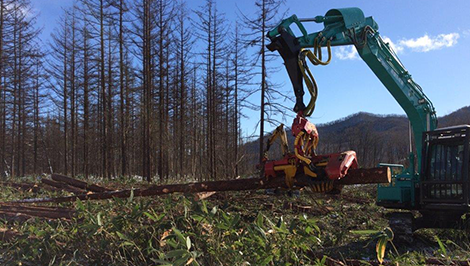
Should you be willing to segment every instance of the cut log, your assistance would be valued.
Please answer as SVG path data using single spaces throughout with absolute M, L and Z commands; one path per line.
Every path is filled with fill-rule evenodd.
M 234 191 L 253 190 L 273 188 L 288 188 L 285 178 L 280 177 L 271 179 L 259 178 L 240 179 L 220 181 L 212 181 L 184 184 L 175 184 L 155 186 L 144 189 L 125 190 L 96 193 L 84 194 L 66 197 L 48 198 L 36 198 L 13 201 L 8 203 L 38 203 L 53 202 L 57 203 L 74 201 L 78 199 L 83 200 L 95 200 L 117 198 L 124 198 L 129 197 L 132 192 L 134 196 L 153 196 L 162 195 L 179 192 L 182 193 L 192 193 L 216 191 Z M 391 178 L 389 167 L 380 167 L 382 168 L 364 169 L 358 169 L 350 170 L 347 176 L 340 180 L 334 181 L 342 185 L 358 184 L 387 183 Z M 295 178 L 294 186 L 298 188 L 314 185 L 319 182 L 314 179 L 307 176 L 302 175 Z M 374 176 L 368 177 L 361 174 L 362 170 Z M 351 180 L 345 182 L 350 176 Z
M 69 185 L 61 182 L 58 182 L 56 181 L 43 178 L 42 180 L 41 178 L 41 182 L 49 186 L 56 187 L 54 188 L 59 188 L 66 191 L 71 192 L 75 194 L 82 194 L 86 193 L 86 191 Z
M 11 187 L 22 191 L 38 192 L 40 189 L 38 185 L 39 184 L 31 183 L 24 183 L 6 182 L 1 182 L 0 185 L 5 186 Z
M 83 181 L 72 178 L 62 175 L 57 174 L 53 174 L 52 173 L 51 178 L 56 181 L 65 183 L 71 186 L 90 191 L 95 192 L 102 192 L 111 191 L 111 190 L 104 187 L 93 184 L 89 184 Z
M 349 170 L 347 176 L 342 179 L 337 181 L 337 184 L 345 185 L 364 184 L 391 183 L 391 171 L 389 167 L 377 167 L 379 168 L 361 169 L 353 169 Z
M 50 219 L 62 219 L 69 220 L 73 217 L 73 213 L 67 214 L 68 213 L 50 212 L 41 211 L 27 210 L 0 210 L 0 214 L 4 214 L 3 215 L 12 217 L 16 216 L 20 217 L 24 216 L 32 218 L 32 217 Z M 22 221 L 21 219 L 18 220 Z
M 70 220 L 75 214 L 75 210 L 66 208 L 55 207 L 37 206 L 29 206 L 1 204 L 0 207 L 0 214 L 9 217 L 13 217 L 18 216 L 20 221 L 24 218 L 26 219 L 34 217 L 40 218 L 53 219 L 65 219 Z
M 44 187 L 44 184 L 36 183 L 31 183 L 23 182 L 25 183 L 6 182 L 2 182 L 1 181 L 0 186 L 6 186 L 14 188 L 21 191 L 31 192 L 35 193 L 40 191 L 42 189 L 56 192 L 57 191 L 61 191 L 60 189 L 48 185 Z
M 0 209 L 0 218 L 6 221 L 11 222 L 18 222 L 22 223 L 34 218 L 36 218 L 33 216 L 20 213 L 16 213 L 1 211 Z

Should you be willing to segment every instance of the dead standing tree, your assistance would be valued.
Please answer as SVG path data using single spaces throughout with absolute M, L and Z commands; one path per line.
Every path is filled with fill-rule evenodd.
M 178 5 L 178 13 L 176 17 L 176 33 L 174 38 L 176 42 L 176 56 L 179 67 L 179 75 L 175 84 L 176 88 L 176 96 L 175 113 L 179 115 L 175 119 L 178 123 L 176 132 L 176 136 L 178 144 L 178 152 L 177 159 L 178 163 L 175 170 L 175 175 L 185 176 L 192 167 L 184 165 L 187 160 L 187 143 L 186 138 L 188 121 L 191 117 L 187 115 L 188 111 L 188 105 L 189 85 L 188 81 L 192 71 L 188 63 L 191 56 L 194 40 L 191 32 L 186 23 L 189 19 L 189 13 L 185 2 L 180 2 Z
M 93 64 L 91 61 L 91 56 L 93 52 L 90 42 L 91 36 L 89 28 L 90 27 L 89 20 L 88 16 L 86 12 L 82 11 L 81 47 L 82 47 L 81 51 L 82 55 L 81 63 L 82 67 L 83 105 L 83 140 L 83 163 L 82 172 L 87 180 L 90 173 L 90 162 L 89 158 L 90 154 L 89 149 L 90 151 L 90 118 L 91 114 L 90 107 L 91 102 L 90 99 L 90 85 L 92 81 L 92 76 L 91 71 L 93 68 Z
M 33 112 L 34 76 L 35 72 L 34 67 L 36 63 L 35 58 L 42 56 L 36 52 L 39 31 L 35 26 L 35 21 L 34 16 L 30 16 L 33 12 L 30 1 L 26 0 L 20 0 L 18 1 L 1 1 L 1 13 L 0 17 L 1 29 L 0 40 L 1 38 L 1 81 L 2 121 L 2 160 L 1 164 L 4 171 L 14 176 L 23 175 L 30 170 L 29 159 L 29 154 L 32 154 L 32 133 L 29 125 L 33 124 L 33 116 L 28 115 Z
M 232 96 L 234 104 L 233 109 L 233 145 L 234 145 L 233 154 L 234 163 L 233 168 L 233 173 L 235 177 L 239 176 L 239 168 L 241 157 L 239 150 L 240 142 L 240 133 L 241 135 L 240 126 L 241 110 L 245 107 L 242 103 L 252 94 L 252 90 L 249 89 L 250 81 L 253 77 L 252 71 L 253 69 L 248 60 L 246 54 L 247 51 L 238 22 L 235 25 L 233 40 L 231 40 L 231 58 L 233 85 L 233 96 Z
M 168 130 L 169 124 L 169 72 L 170 57 L 171 29 L 173 21 L 174 5 L 172 1 L 156 0 L 156 6 L 157 12 L 153 13 L 152 20 L 156 22 L 156 35 L 155 50 L 151 50 L 157 55 L 158 63 L 158 67 L 153 69 L 155 73 L 155 77 L 158 77 L 158 88 L 157 92 L 158 106 L 158 119 L 159 123 L 158 130 L 159 134 L 158 143 L 158 175 L 160 179 L 168 179 L 169 175 L 169 151 L 170 147 L 168 146 L 169 140 Z
M 265 121 L 269 112 L 274 113 L 279 112 L 283 113 L 285 109 L 275 107 L 278 105 L 274 103 L 276 91 L 273 85 L 268 82 L 268 75 L 267 64 L 269 61 L 266 51 L 266 32 L 273 27 L 278 21 L 277 16 L 283 1 L 281 0 L 257 0 L 255 2 L 256 12 L 254 16 L 249 16 L 240 12 L 244 23 L 249 33 L 245 33 L 246 45 L 250 47 L 256 47 L 256 52 L 257 56 L 254 60 L 253 65 L 260 68 L 260 92 L 261 96 L 260 111 L 260 122 L 259 120 L 260 130 L 259 157 L 260 164 L 262 162 L 264 147 Z
M 140 98 L 141 102 L 139 116 L 140 114 L 141 144 L 141 160 L 142 164 L 141 171 L 143 177 L 150 183 L 153 175 L 152 169 L 151 150 L 151 123 L 153 115 L 153 109 L 154 103 L 153 99 L 154 83 L 154 76 L 153 65 L 155 61 L 155 56 L 151 49 L 154 39 L 156 26 L 154 20 L 152 20 L 151 14 L 155 13 L 155 1 L 151 0 L 143 0 L 135 5 L 135 12 L 138 19 L 133 24 L 134 43 L 136 48 L 134 53 L 140 62 L 141 66 L 140 72 L 141 82 Z
M 201 6 L 199 10 L 195 11 L 198 18 L 193 24 L 196 29 L 196 37 L 202 40 L 206 49 L 201 55 L 204 62 L 206 73 L 205 72 L 206 102 L 206 144 L 207 167 L 210 180 L 215 180 L 219 178 L 221 172 L 217 145 L 224 142 L 221 137 L 225 133 L 221 121 L 223 110 L 224 90 L 222 85 L 224 62 L 226 58 L 227 48 L 224 42 L 226 33 L 225 19 L 223 14 L 219 13 L 213 1 L 207 0 L 204 6 Z M 222 150 L 223 146 L 218 148 Z

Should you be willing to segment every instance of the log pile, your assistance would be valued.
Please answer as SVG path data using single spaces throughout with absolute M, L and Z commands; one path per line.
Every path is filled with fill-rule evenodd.
M 16 221 L 21 222 L 34 218 L 39 218 L 49 220 L 61 219 L 62 220 L 70 220 L 75 215 L 75 211 L 73 209 L 56 207 L 36 206 L 29 206 L 14 204 L 0 204 L 0 218 L 12 222 Z
M 30 203 L 55 203 L 72 202 L 78 199 L 83 200 L 99 200 L 117 198 L 125 198 L 131 196 L 140 197 L 166 195 L 173 193 L 189 193 L 194 194 L 196 200 L 200 200 L 208 197 L 219 191 L 239 191 L 254 190 L 276 188 L 289 188 L 286 183 L 286 180 L 282 177 L 268 179 L 262 178 L 252 178 L 182 184 L 156 185 L 141 189 L 112 190 L 108 188 L 94 184 L 90 184 L 86 182 L 65 176 L 56 174 L 52 174 L 50 179 L 43 178 L 40 184 L 14 183 L 4 183 L 4 185 L 8 185 L 15 188 L 36 193 L 41 188 L 52 190 L 66 191 L 75 194 L 71 196 L 44 198 L 32 198 L 0 203 L 0 218 L 10 221 L 18 221 L 22 222 L 34 218 L 46 219 L 51 220 L 56 219 L 69 220 L 73 218 L 75 214 L 75 210 L 67 208 L 24 205 Z M 350 170 L 347 176 L 340 180 L 336 180 L 335 184 L 342 186 L 343 185 L 380 183 L 389 183 L 391 178 L 390 169 L 386 167 L 381 168 L 363 169 L 358 169 Z M 317 181 L 307 176 L 296 176 L 294 184 L 295 189 L 315 185 Z
M 52 174 L 50 179 L 43 178 L 39 184 L 29 183 L 1 182 L 2 185 L 11 187 L 22 191 L 36 193 L 43 189 L 53 191 L 65 191 L 80 195 L 88 193 L 112 191 L 110 189 L 99 186 L 95 184 L 89 184 L 85 182 L 65 176 L 54 174 Z M 73 218 L 75 214 L 75 210 L 67 208 L 23 205 L 10 203 L 0 203 L 0 218 L 12 222 L 24 222 L 30 219 L 39 218 L 39 219 L 54 220 L 58 219 L 65 220 L 69 220 Z M 8 232 L 4 234 L 4 238 L 9 238 Z
M 76 194 L 81 194 L 86 193 L 86 191 L 69 185 L 61 182 L 58 182 L 56 181 L 43 178 L 41 181 L 44 184 L 53 187 L 57 189 L 62 190 Z
M 51 177 L 52 180 L 43 178 L 41 182 L 49 186 L 73 193 L 77 195 L 81 194 L 85 194 L 88 192 L 102 192 L 111 191 L 113 190 L 94 184 L 90 184 L 86 182 L 76 179 L 62 175 L 56 174 L 52 174 Z
M 4 187 L 10 187 L 16 189 L 20 191 L 34 192 L 38 192 L 40 189 L 41 188 L 40 184 L 30 183 L 25 183 L 7 182 L 0 182 L 0 185 Z
M 82 181 L 62 175 L 56 174 L 52 174 L 51 177 L 54 181 L 69 185 L 69 186 L 77 188 L 83 190 L 81 191 L 102 192 L 111 191 L 113 190 L 94 184 L 89 184 L 83 181 Z
M 268 179 L 262 178 L 253 178 L 218 181 L 211 181 L 195 183 L 162 185 L 157 185 L 144 189 L 128 189 L 113 191 L 100 186 L 91 184 L 65 176 L 53 174 L 52 179 L 58 182 L 57 186 L 62 186 L 65 188 L 75 187 L 75 189 L 82 189 L 90 192 L 81 194 L 77 191 L 76 195 L 63 197 L 47 198 L 36 198 L 13 201 L 8 203 L 55 203 L 72 202 L 78 199 L 83 200 L 100 200 L 116 198 L 128 198 L 131 194 L 137 197 L 156 196 L 174 193 L 195 193 L 219 191 L 236 191 L 255 190 L 275 188 L 289 188 L 284 178 L 280 177 Z M 345 178 L 334 182 L 338 185 L 350 185 L 380 183 L 389 183 L 391 179 L 391 173 L 389 167 L 378 167 L 380 168 L 362 169 L 354 169 L 350 170 Z M 307 176 L 300 175 L 295 177 L 294 187 L 299 188 L 311 186 L 318 182 Z

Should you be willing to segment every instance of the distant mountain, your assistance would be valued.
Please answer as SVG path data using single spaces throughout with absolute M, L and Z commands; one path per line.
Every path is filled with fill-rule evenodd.
M 361 127 L 367 125 L 371 125 L 373 130 L 382 132 L 383 131 L 402 129 L 403 125 L 407 126 L 406 120 L 407 120 L 405 116 L 393 115 L 384 116 L 372 114 L 370 113 L 360 112 L 338 120 L 329 123 L 323 124 L 319 124 L 317 127 L 326 133 L 338 133 L 343 131 L 348 128 L 355 127 Z
M 323 124 L 318 124 L 317 128 L 319 132 L 320 142 L 318 149 L 318 153 L 327 153 L 338 152 L 348 150 L 354 150 L 357 152 L 359 161 L 362 166 L 371 167 L 375 165 L 379 162 L 402 163 L 406 161 L 409 151 L 409 136 L 408 138 L 409 123 L 407 117 L 403 115 L 378 115 L 364 112 L 360 112 L 338 120 Z M 464 124 L 470 124 L 470 106 L 466 106 L 438 119 L 438 128 Z M 251 163 L 257 163 L 259 147 L 259 140 L 244 144 L 244 145 L 247 160 Z M 288 141 L 291 146 L 293 142 L 293 137 L 288 127 Z M 279 151 L 275 148 L 272 158 L 279 156 Z
M 327 123 L 317 125 L 318 130 L 324 133 L 335 133 L 342 132 L 346 129 L 353 127 L 362 127 L 367 126 L 371 129 L 378 132 L 391 131 L 397 131 L 408 130 L 408 120 L 406 116 L 402 115 L 378 115 L 364 112 L 360 112 L 344 118 Z M 438 118 L 438 126 L 439 128 L 464 124 L 470 124 L 470 105 L 459 109 L 447 115 Z
M 469 106 L 458 109 L 450 114 L 449 114 L 438 119 L 438 127 L 445 127 L 459 125 L 466 124 L 470 124 L 470 106 Z

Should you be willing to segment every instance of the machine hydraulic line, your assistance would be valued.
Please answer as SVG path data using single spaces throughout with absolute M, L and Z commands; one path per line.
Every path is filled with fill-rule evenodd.
M 334 179 L 342 178 L 348 169 L 358 167 L 355 152 L 349 151 L 332 155 L 316 155 L 315 150 L 318 140 L 318 133 L 314 125 L 305 118 L 312 114 L 318 94 L 317 84 L 308 66 L 308 62 L 313 65 L 326 65 L 330 63 L 332 58 L 331 48 L 337 46 L 354 45 L 359 55 L 366 63 L 404 110 L 410 121 L 412 131 L 415 137 L 416 154 L 410 148 L 410 165 L 402 174 L 407 182 L 406 186 L 410 186 L 419 181 L 419 172 L 421 167 L 422 142 L 421 137 L 424 132 L 434 130 L 437 126 L 437 121 L 435 109 L 420 87 L 412 78 L 388 43 L 384 42 L 378 31 L 378 26 L 372 17 L 365 17 L 361 9 L 357 8 L 330 9 L 324 16 L 305 19 L 300 19 L 295 15 L 282 20 L 277 26 L 268 32 L 267 36 L 272 42 L 266 47 L 271 51 L 277 51 L 282 57 L 295 93 L 295 102 L 294 111 L 297 115 L 292 126 L 292 132 L 295 138 L 294 147 L 294 154 L 284 153 L 282 160 L 269 161 L 266 156 L 264 167 L 265 175 L 268 176 L 281 173 L 286 175 L 286 180 L 290 179 L 300 172 L 313 178 Z M 302 23 L 309 22 L 323 23 L 325 29 L 312 33 L 308 33 Z M 308 104 L 304 105 L 304 82 L 310 95 L 310 100 Z M 295 36 L 291 27 L 295 25 L 301 31 L 301 36 Z M 322 48 L 327 48 L 326 56 L 322 56 Z M 415 169 L 415 157 L 419 169 Z M 312 52 L 306 48 L 313 48 Z

